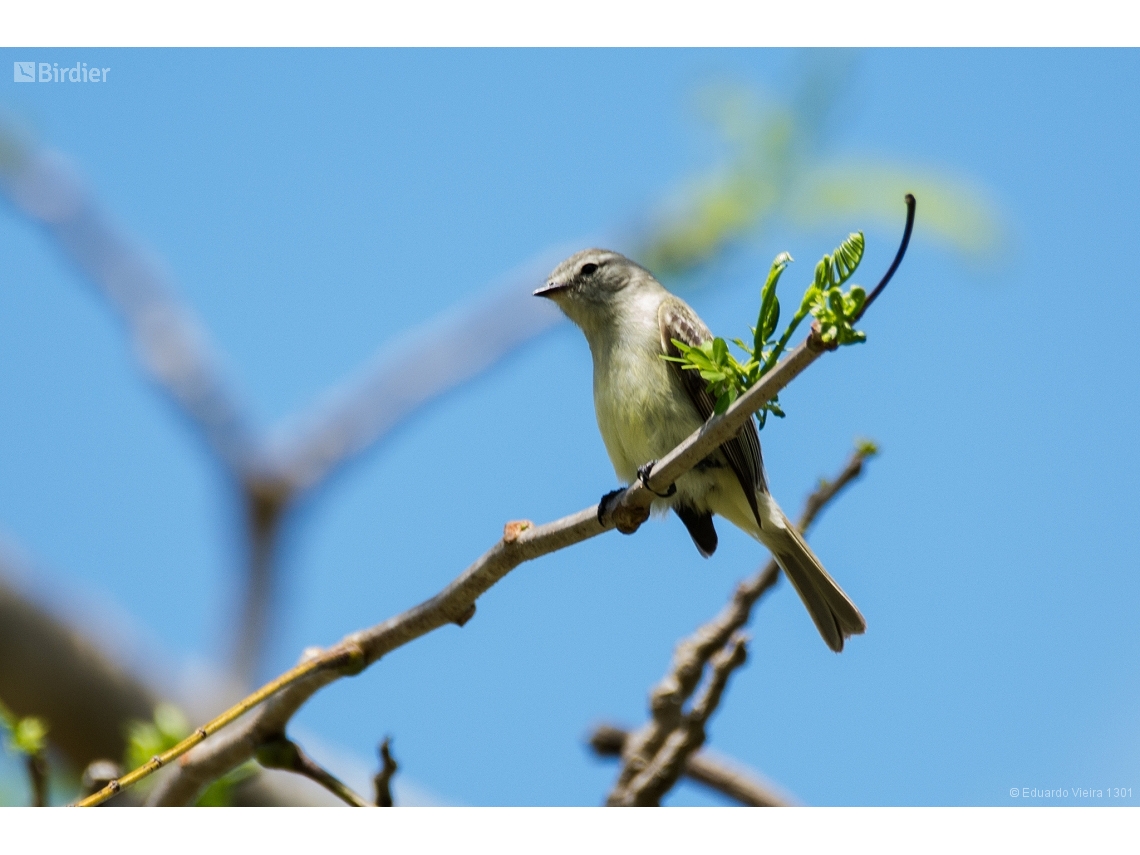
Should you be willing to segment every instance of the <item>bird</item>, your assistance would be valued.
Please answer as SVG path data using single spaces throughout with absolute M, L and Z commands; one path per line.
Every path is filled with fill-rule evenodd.
M 585 335 L 593 360 L 593 396 L 598 427 L 617 477 L 628 485 L 647 476 L 653 464 L 698 429 L 713 414 L 715 402 L 699 374 L 661 357 L 681 355 L 673 340 L 695 347 L 713 339 L 711 331 L 685 302 L 665 289 L 647 269 L 617 252 L 594 248 L 576 253 L 558 265 L 534 295 L 552 300 Z M 756 425 L 750 418 L 737 434 L 679 478 L 669 493 L 654 499 L 652 510 L 664 514 L 671 508 L 685 526 L 701 556 L 711 557 L 719 541 L 712 516 L 721 516 L 766 546 L 797 592 L 824 641 L 835 653 L 843 650 L 845 638 L 865 632 L 864 616 L 825 568 L 769 492 Z

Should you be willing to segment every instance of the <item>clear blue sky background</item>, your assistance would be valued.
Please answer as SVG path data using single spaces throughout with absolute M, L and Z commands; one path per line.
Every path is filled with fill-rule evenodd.
M 923 234 L 921 198 L 915 242 L 898 278 L 865 321 L 870 343 L 824 359 L 782 396 L 789 416 L 762 433 L 774 493 L 791 513 L 818 477 L 837 470 L 856 435 L 874 436 L 884 449 L 864 479 L 823 516 L 812 543 L 867 617 L 869 630 L 838 657 L 827 650 L 787 584 L 757 609 L 751 654 L 710 727 L 710 745 L 759 769 L 810 805 L 1011 805 L 1010 787 L 1140 787 L 1140 688 L 1137 357 L 1140 94 L 1140 55 L 1134 51 L 892 51 L 863 51 L 826 145 L 833 155 L 887 159 L 966 178 L 987 189 L 1011 229 L 1003 259 L 971 264 Z M 786 94 L 800 59 L 786 51 L 125 51 L 0 50 L 0 72 L 16 59 L 111 66 L 106 85 L 22 86 L 0 77 L 0 102 L 77 162 L 116 219 L 159 256 L 224 353 L 232 376 L 265 426 L 298 411 L 401 331 L 471 297 L 540 250 L 610 232 L 644 214 L 683 178 L 716 163 L 722 148 L 691 106 L 698 87 L 725 79 Z M 297 726 L 369 764 L 379 737 L 392 733 L 403 776 L 447 801 L 474 804 L 598 804 L 616 771 L 584 748 L 584 734 L 600 719 L 638 725 L 677 640 L 718 611 L 736 582 L 766 558 L 759 546 L 722 524 L 718 554 L 705 562 L 672 518 L 628 538 L 611 534 L 520 568 L 484 597 L 471 624 L 445 628 L 321 694 L 298 715 Z M 0 526 L 46 569 L 40 586 L 116 604 L 178 661 L 221 656 L 239 544 L 229 488 L 192 429 L 137 371 L 116 319 L 35 227 L 0 205 Z M 427 598 L 496 540 L 506 519 L 549 520 L 590 504 L 616 484 L 593 418 L 588 351 L 579 331 L 564 323 L 464 389 L 428 407 L 309 502 L 288 538 L 284 607 L 264 674 L 292 665 L 303 646 L 328 643 Z M 808 232 L 779 226 L 730 255 L 690 300 L 714 330 L 737 336 L 754 316 L 760 279 L 778 250 L 800 259 L 784 282 L 802 288 L 816 259 L 861 221 Z M 868 227 L 867 284 L 889 263 L 900 228 Z M 673 804 L 718 803 L 684 785 Z

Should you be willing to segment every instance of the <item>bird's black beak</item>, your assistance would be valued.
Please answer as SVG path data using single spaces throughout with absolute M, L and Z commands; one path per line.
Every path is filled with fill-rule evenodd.
M 552 280 L 547 282 L 545 285 L 537 289 L 533 292 L 533 296 L 537 296 L 551 298 L 556 294 L 565 290 L 569 287 L 569 282 L 557 282 Z

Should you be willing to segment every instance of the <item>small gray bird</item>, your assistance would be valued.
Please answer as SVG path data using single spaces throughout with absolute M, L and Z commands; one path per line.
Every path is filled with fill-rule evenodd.
M 688 305 L 664 289 L 647 270 L 617 252 L 589 248 L 562 262 L 535 295 L 552 299 L 584 333 L 593 357 L 593 389 L 597 423 L 618 478 L 628 484 L 702 425 L 713 414 L 714 402 L 699 374 L 662 359 L 661 355 L 680 356 L 673 339 L 695 346 L 711 340 L 713 335 Z M 829 648 L 841 652 L 845 637 L 865 632 L 865 619 L 824 567 L 768 492 L 756 426 L 751 418 L 737 434 L 676 481 L 674 493 L 654 501 L 653 510 L 673 509 L 683 522 L 702 556 L 709 557 L 718 545 L 712 514 L 721 515 L 765 545 L 788 576 Z

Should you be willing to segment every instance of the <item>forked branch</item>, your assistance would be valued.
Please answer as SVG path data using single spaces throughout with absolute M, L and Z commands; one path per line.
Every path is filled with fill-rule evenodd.
M 703 730 L 698 732 L 682 709 L 696 689 L 705 671 L 717 658 L 729 655 L 733 639 L 748 622 L 755 603 L 777 583 L 780 570 L 773 559 L 755 575 L 740 583 L 722 612 L 678 644 L 670 670 L 650 694 L 651 718 L 644 727 L 624 740 L 622 748 L 622 768 L 606 803 L 614 806 L 657 804 L 683 774 L 690 774 L 687 763 L 703 742 Z M 804 534 L 828 503 L 861 474 L 865 460 L 878 451 L 870 441 L 860 441 L 844 467 L 832 481 L 823 480 L 808 498 L 797 526 Z

